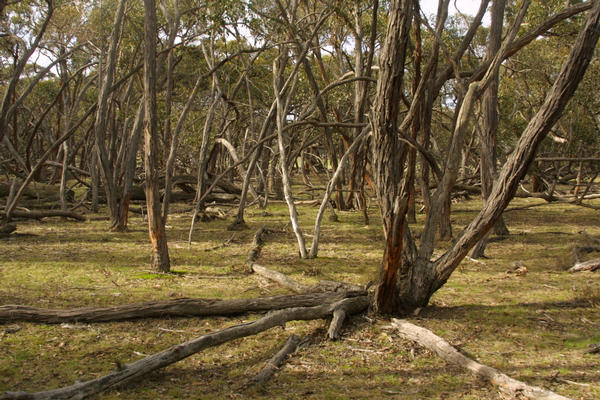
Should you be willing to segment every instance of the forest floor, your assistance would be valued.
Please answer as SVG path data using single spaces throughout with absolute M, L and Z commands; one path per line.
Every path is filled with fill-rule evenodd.
M 365 227 L 360 212 L 338 212 L 340 221 L 333 223 L 324 218 L 319 258 L 300 261 L 291 229 L 283 230 L 289 220 L 284 202 L 271 203 L 266 212 L 252 206 L 247 211 L 248 230 L 237 232 L 226 231 L 233 218 L 197 223 L 191 246 L 187 242 L 190 217 L 185 204 L 175 204 L 167 227 L 173 274 L 165 275 L 149 271 L 150 248 L 146 225 L 139 215 L 132 215 L 129 233 L 107 233 L 107 221 L 70 222 L 55 218 L 41 222 L 19 221 L 17 234 L 0 241 L 0 303 L 55 308 L 110 305 L 183 297 L 242 298 L 289 293 L 285 289 L 247 273 L 244 263 L 255 231 L 262 226 L 282 230 L 270 236 L 258 263 L 309 284 L 325 279 L 363 284 L 375 278 L 382 254 L 383 238 L 378 211 L 370 208 L 371 224 Z M 545 204 L 537 207 L 505 213 L 511 236 L 488 244 L 487 258 L 480 261 L 465 259 L 446 285 L 434 295 L 429 307 L 409 320 L 434 332 L 480 361 L 529 384 L 541 386 L 576 399 L 600 399 L 600 355 L 585 353 L 589 345 L 600 342 L 600 272 L 567 273 L 573 262 L 573 247 L 587 244 L 583 231 L 600 238 L 600 213 L 590 209 L 562 204 Z M 345 327 L 342 341 L 325 341 L 325 321 L 296 322 L 210 349 L 154 373 L 122 389 L 102 394 L 100 399 L 208 399 L 243 398 L 290 399 L 500 399 L 496 389 L 411 342 L 401 339 L 384 318 L 367 315 L 354 317 Z M 127 363 L 199 335 L 258 318 L 258 314 L 232 317 L 151 319 L 117 323 L 48 325 L 17 322 L 21 329 L 9 334 L 14 324 L 0 325 L 0 391 L 36 391 L 56 388 L 107 374 L 120 363 Z M 262 387 L 244 388 L 243 384 L 257 373 L 293 332 L 306 340 L 271 381 Z M 453 204 L 453 227 L 457 233 L 480 209 L 479 199 Z M 311 233 L 317 208 L 304 205 L 300 209 L 302 228 Z M 535 199 L 517 199 L 511 207 L 543 202 Z M 424 216 L 419 214 L 415 230 L 419 232 Z M 524 275 L 513 272 L 519 266 L 527 267 Z

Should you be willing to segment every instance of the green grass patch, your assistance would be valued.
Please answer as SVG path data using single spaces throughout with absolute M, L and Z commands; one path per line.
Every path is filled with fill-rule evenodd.
M 248 274 L 244 264 L 255 231 L 262 225 L 279 230 L 269 237 L 258 262 L 308 285 L 323 279 L 363 284 L 376 278 L 383 251 L 383 233 L 376 208 L 369 209 L 371 224 L 365 227 L 361 212 L 338 212 L 339 222 L 323 221 L 319 258 L 300 261 L 284 202 L 271 202 L 267 212 L 251 207 L 246 215 L 248 230 L 233 233 L 226 230 L 232 219 L 197 223 L 191 245 L 187 243 L 190 215 L 174 213 L 169 217 L 168 240 L 173 272 L 163 275 L 150 270 L 150 249 L 145 222 L 138 215 L 131 215 L 129 233 L 110 233 L 106 220 L 78 223 L 57 219 L 19 222 L 18 233 L 28 234 L 0 241 L 0 304 L 21 304 L 47 308 L 103 306 L 186 297 L 221 298 L 248 298 L 289 293 L 285 289 Z M 487 365 L 499 368 L 513 377 L 579 399 L 600 399 L 600 368 L 597 356 L 583 352 L 590 344 L 599 343 L 600 282 L 598 273 L 568 274 L 574 246 L 586 243 L 581 231 L 600 237 L 600 219 L 594 210 L 559 204 L 546 204 L 539 207 L 508 212 L 505 216 L 511 235 L 488 244 L 487 258 L 478 263 L 465 259 L 446 284 L 434 297 L 415 323 L 425 326 Z M 209 349 L 120 389 L 100 395 L 100 399 L 145 398 L 363 399 L 382 398 L 421 399 L 497 399 L 496 391 L 415 344 L 398 338 L 386 319 L 359 316 L 347 323 L 341 342 L 324 342 L 326 321 L 293 322 L 258 335 Z M 256 319 L 258 314 L 229 317 L 158 319 L 99 324 L 50 325 L 22 323 L 20 332 L 0 334 L 0 392 L 47 390 L 113 372 L 117 362 L 126 363 L 206 333 Z M 265 387 L 244 389 L 243 383 L 258 372 L 293 332 L 307 340 Z M 480 199 L 453 204 L 453 225 L 456 233 L 481 209 Z M 300 223 L 306 233 L 311 234 L 316 207 L 300 206 Z M 510 272 L 514 263 L 523 263 L 528 272 L 520 277 Z M 516 199 L 511 206 L 523 206 L 539 200 Z M 424 216 L 418 214 L 414 230 L 421 231 Z M 568 384 L 556 377 L 588 386 Z M 450 244 L 442 243 L 437 253 Z M 186 208 L 176 203 L 174 210 Z

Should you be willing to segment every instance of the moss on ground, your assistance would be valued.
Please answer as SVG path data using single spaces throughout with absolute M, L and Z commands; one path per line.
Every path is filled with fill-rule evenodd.
M 148 270 L 150 249 L 144 220 L 135 215 L 130 221 L 130 233 L 108 233 L 106 220 L 77 223 L 55 219 L 19 222 L 18 235 L 0 242 L 0 304 L 17 304 L 61 308 L 110 305 L 182 297 L 246 298 L 287 293 L 283 288 L 247 274 L 243 265 L 255 230 L 262 225 L 282 230 L 270 237 L 259 262 L 309 285 L 322 279 L 364 283 L 375 278 L 382 252 L 383 236 L 376 210 L 371 209 L 371 225 L 364 227 L 361 212 L 339 212 L 340 223 L 324 220 L 319 258 L 299 261 L 295 241 L 290 229 L 283 230 L 289 219 L 283 203 L 271 203 L 268 214 L 249 208 L 246 221 L 251 229 L 233 233 L 226 230 L 231 219 L 198 224 L 191 246 L 187 242 L 189 215 L 175 212 L 168 221 L 168 235 L 174 274 L 167 275 Z M 435 332 L 481 361 L 514 377 L 577 399 L 600 399 L 600 356 L 585 353 L 588 345 L 600 342 L 600 281 L 598 273 L 568 274 L 574 245 L 586 243 L 580 231 L 600 237 L 600 215 L 593 210 L 558 203 L 506 213 L 510 237 L 489 244 L 487 258 L 478 262 L 466 259 L 414 322 Z M 297 322 L 205 351 L 120 389 L 99 396 L 103 399 L 255 398 L 274 399 L 378 399 L 498 399 L 498 391 L 414 344 L 399 338 L 385 319 L 359 315 L 347 326 L 343 342 L 324 342 L 324 321 Z M 233 317 L 160 319 L 98 324 L 45 325 L 22 323 L 18 333 L 0 333 L 0 392 L 7 390 L 35 391 L 62 386 L 108 373 L 119 363 L 126 363 L 201 334 L 254 319 L 259 315 Z M 243 389 L 241 384 L 254 375 L 293 332 L 308 339 L 271 382 L 261 387 Z M 456 233 L 470 220 L 481 206 L 477 199 L 454 204 L 453 223 Z M 317 210 L 313 206 L 300 207 L 302 227 L 310 233 Z M 512 272 L 514 262 L 527 267 L 527 274 L 518 276 Z M 540 201 L 517 199 L 510 206 L 530 205 Z M 211 250 L 232 238 L 228 245 Z M 424 220 L 419 214 L 416 230 Z

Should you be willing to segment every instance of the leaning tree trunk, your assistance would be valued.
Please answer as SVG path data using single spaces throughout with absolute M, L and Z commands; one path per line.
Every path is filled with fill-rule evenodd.
M 156 80 L 156 44 L 157 24 L 155 0 L 144 0 L 144 106 L 145 110 L 144 123 L 145 155 L 144 153 L 146 205 L 147 203 L 149 235 L 153 250 L 152 264 L 154 269 L 164 272 L 170 272 L 170 262 L 164 221 L 161 208 L 159 188 L 159 172 L 158 163 L 159 153 L 157 125 Z
M 401 170 L 394 162 L 394 155 L 398 153 L 398 144 L 394 142 L 398 132 L 392 129 L 396 123 L 396 111 L 389 101 L 399 95 L 403 83 L 396 78 L 401 77 L 404 58 L 399 55 L 399 40 L 407 35 L 401 35 L 403 14 L 398 10 L 406 4 L 401 0 L 392 1 L 389 27 L 381 58 L 380 78 L 373 112 L 374 152 L 374 170 L 376 177 L 378 196 L 383 215 L 386 244 L 382 269 L 382 278 L 377 289 L 377 309 L 386 312 L 409 311 L 416 308 L 426 306 L 432 294 L 445 284 L 452 273 L 471 249 L 494 225 L 516 192 L 519 182 L 524 176 L 535 155 L 536 148 L 559 118 L 582 78 L 593 55 L 600 31 L 600 1 L 594 2 L 586 21 L 573 46 L 570 54 L 540 110 L 528 124 L 494 184 L 486 205 L 446 252 L 434 262 L 430 261 L 433 251 L 436 222 L 429 220 L 421 237 L 418 258 L 402 213 L 406 201 L 398 187 L 398 175 L 392 175 L 388 170 Z M 525 0 L 499 51 L 494 57 L 481 81 L 471 84 L 459 111 L 455 130 L 450 149 L 455 150 L 464 137 L 474 103 L 496 73 L 509 50 L 530 2 Z M 453 186 L 458 170 L 458 159 L 451 157 L 456 151 L 450 155 L 436 193 L 432 201 L 432 216 L 439 215 L 445 193 Z M 397 248 L 404 245 L 403 251 Z

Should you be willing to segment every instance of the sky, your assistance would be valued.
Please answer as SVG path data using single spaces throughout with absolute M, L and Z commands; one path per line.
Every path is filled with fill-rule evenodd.
M 455 14 L 457 9 L 462 13 L 473 16 L 476 14 L 480 4 L 480 0 L 450 0 L 449 14 Z M 423 11 L 426 15 L 436 15 L 437 12 L 438 0 L 421 0 L 420 4 Z M 486 14 L 482 22 L 486 26 L 489 22 L 489 14 Z

